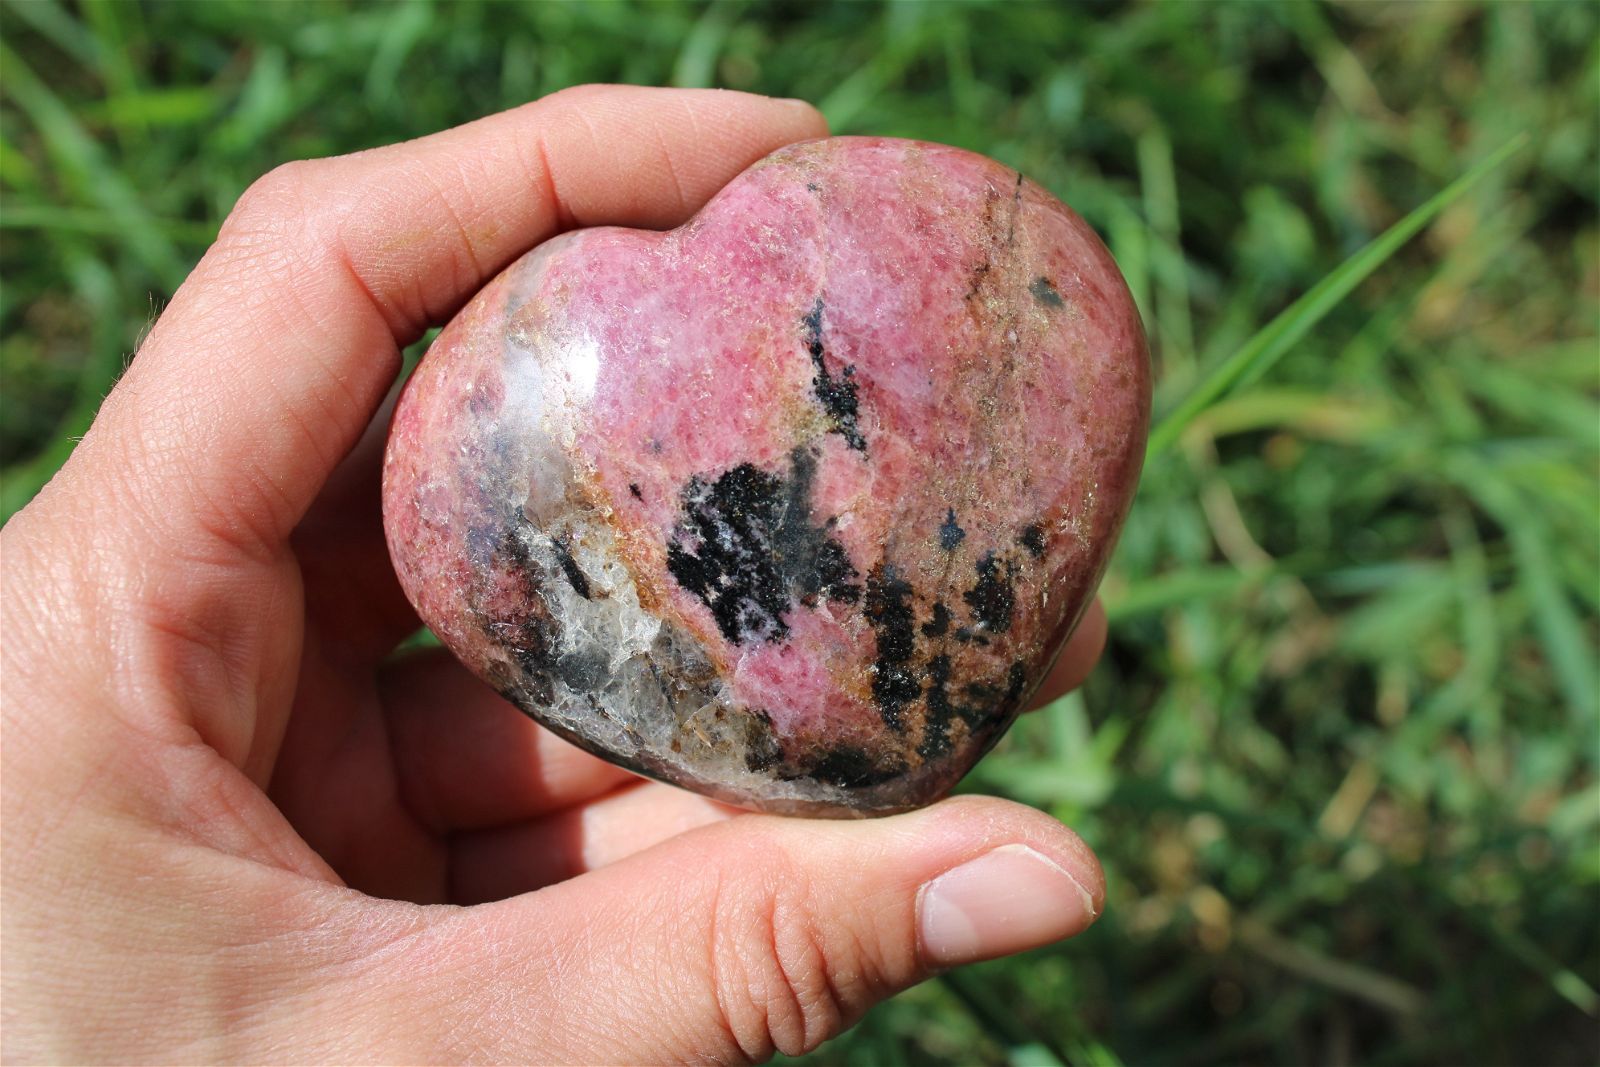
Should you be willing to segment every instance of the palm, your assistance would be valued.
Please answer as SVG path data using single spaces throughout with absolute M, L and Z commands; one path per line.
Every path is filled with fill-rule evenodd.
M 292 539 L 299 573 L 280 572 L 276 580 L 301 584 L 305 606 L 298 682 L 292 703 L 260 701 L 258 733 L 282 732 L 282 744 L 262 779 L 270 783 L 261 804 L 275 803 L 301 838 L 348 884 L 372 895 L 421 903 L 469 903 L 512 895 L 580 872 L 591 861 L 718 815 L 724 809 L 655 787 L 566 745 L 534 725 L 438 649 L 394 657 L 393 647 L 418 625 L 390 569 L 378 515 L 378 463 L 386 410 L 332 480 Z M 668 795 L 643 806 L 639 820 L 611 819 L 633 784 Z

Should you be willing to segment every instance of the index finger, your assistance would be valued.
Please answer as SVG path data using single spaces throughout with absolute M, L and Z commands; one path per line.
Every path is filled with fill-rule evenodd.
M 661 228 L 681 222 L 742 169 L 777 147 L 826 132 L 819 114 L 807 104 L 729 92 L 594 86 L 558 93 L 534 103 L 418 140 L 347 156 L 282 166 L 248 189 L 223 227 L 218 240 L 174 298 L 68 468 L 68 477 L 99 462 L 161 533 L 192 539 L 198 530 L 246 552 L 272 551 L 292 530 L 339 459 L 352 447 L 400 368 L 400 348 L 449 315 L 513 258 L 562 229 L 599 223 Z

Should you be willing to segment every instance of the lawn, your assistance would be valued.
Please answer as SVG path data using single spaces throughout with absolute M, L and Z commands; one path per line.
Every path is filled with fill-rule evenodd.
M 955 974 L 903 995 L 809 1058 L 815 1063 L 1594 1063 L 1600 1056 L 1600 675 L 1600 6 L 1592 3 L 720 3 L 109 3 L 6 0 L 0 22 L 0 516 L 21 506 L 62 462 L 139 340 L 248 182 L 279 162 L 402 140 L 586 80 L 729 86 L 816 101 L 838 131 L 919 137 L 976 149 L 1022 170 L 1078 209 L 1106 238 L 1141 304 L 1156 360 L 1158 430 L 1139 497 L 1103 591 L 1113 628 L 1107 657 L 1087 687 L 1020 725 L 964 785 L 1035 804 L 1077 827 L 1107 863 L 1107 914 L 1076 943 Z M 1361 251 L 1424 204 L 1392 241 Z M 1470 185 L 1431 199 L 1481 163 Z

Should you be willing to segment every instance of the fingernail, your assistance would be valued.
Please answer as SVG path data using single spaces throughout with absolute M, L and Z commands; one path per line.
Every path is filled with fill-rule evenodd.
M 924 962 L 932 968 L 944 968 L 1017 953 L 1079 933 L 1092 923 L 1097 913 L 1091 893 L 1062 866 L 1026 845 L 1014 844 L 998 848 L 949 871 L 923 887 L 918 898 L 919 935 Z

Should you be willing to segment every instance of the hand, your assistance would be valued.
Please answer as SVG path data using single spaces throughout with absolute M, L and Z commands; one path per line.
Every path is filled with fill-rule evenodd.
M 3 530 L 4 1052 L 10 1061 L 749 1061 L 810 1048 L 849 1025 L 871 1004 L 943 968 L 1032 947 L 1082 930 L 1101 906 L 1102 874 L 1082 842 L 1046 815 L 1005 801 L 969 797 L 887 820 L 831 824 L 739 813 L 598 762 L 539 729 L 438 651 L 393 661 L 389 653 L 417 624 L 389 568 L 376 490 L 385 400 L 401 368 L 400 351 L 521 253 L 563 228 L 600 223 L 659 228 L 680 223 L 745 166 L 780 145 L 826 132 L 809 105 L 730 93 L 586 87 L 404 145 L 278 168 L 247 191 L 59 476 Z M 1105 620 L 1096 608 L 1062 659 L 1048 693 L 1077 683 L 1099 653 Z

